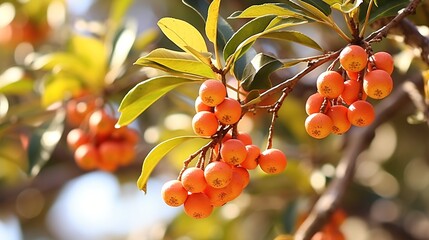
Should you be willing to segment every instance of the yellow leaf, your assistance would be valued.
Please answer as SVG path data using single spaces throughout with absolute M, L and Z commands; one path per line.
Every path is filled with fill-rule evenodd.
M 213 0 L 208 9 L 208 15 L 205 27 L 206 34 L 208 39 L 213 43 L 217 42 L 216 41 L 217 35 L 217 26 L 219 14 L 219 9 L 221 0 Z

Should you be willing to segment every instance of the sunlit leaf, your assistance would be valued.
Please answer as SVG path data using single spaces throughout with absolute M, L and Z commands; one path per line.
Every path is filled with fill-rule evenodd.
M 158 25 L 163 33 L 174 43 L 180 48 L 185 51 L 188 51 L 185 46 L 191 46 L 196 50 L 200 52 L 208 52 L 206 44 L 203 37 L 197 29 L 193 26 L 185 21 L 178 19 L 167 17 L 158 20 Z
M 126 94 L 121 103 L 118 110 L 121 113 L 117 124 L 120 126 L 124 126 L 130 123 L 135 119 L 149 107 L 160 98 L 167 93 L 177 87 L 186 83 L 191 83 L 196 81 L 189 78 L 170 76 L 160 76 L 145 81 L 138 84 Z
M 349 13 L 359 7 L 363 2 L 363 0 L 347 1 L 343 2 L 342 0 L 322 0 L 326 3 L 329 4 L 331 8 L 336 9 L 344 13 Z
M 28 150 L 29 168 L 29 174 L 33 176 L 37 175 L 50 158 L 53 151 L 56 146 L 61 138 L 64 129 L 65 111 L 61 110 L 58 110 L 53 118 L 48 121 L 44 123 L 35 130 L 31 136 L 29 142 Z
M 323 51 L 323 50 L 313 39 L 302 33 L 297 31 L 275 31 L 277 32 L 272 32 L 265 34 L 262 35 L 261 38 L 267 38 L 285 41 L 288 41 L 298 43 L 311 48 L 321 51 Z
M 133 0 L 114 0 L 111 5 L 110 10 L 110 12 L 109 17 L 110 15 L 110 20 L 116 23 L 122 22 L 121 21 L 122 19 L 126 13 L 130 6 L 133 2 Z
M 171 69 L 175 71 L 180 72 L 202 76 L 209 78 L 214 78 L 215 76 L 214 72 L 211 70 L 210 66 L 196 58 L 191 54 L 184 52 L 179 52 L 163 48 L 159 48 L 154 50 L 147 55 L 140 58 L 134 64 L 145 66 L 149 66 L 153 62 L 162 66 L 166 69 Z M 211 55 L 208 54 L 203 54 L 207 57 Z
M 205 30 L 207 38 L 213 43 L 215 43 L 217 38 L 217 29 L 219 13 L 220 4 L 221 0 L 213 0 L 209 6 L 208 13 L 207 22 L 206 20 Z
M 298 58 L 299 59 L 284 59 L 282 60 L 283 64 L 283 68 L 288 68 L 296 65 L 303 62 L 307 62 L 307 60 Z
M 317 0 L 298 0 L 302 6 L 311 12 L 315 15 L 321 17 L 322 20 L 324 18 L 320 16 L 320 13 L 323 13 L 323 15 L 328 16 L 332 13 L 331 12 L 330 6 L 323 1 Z
M 123 28 L 119 30 L 118 34 L 115 37 L 113 41 L 113 47 L 112 52 L 110 55 L 110 60 L 109 62 L 110 68 L 116 69 L 124 63 L 128 56 L 130 51 L 131 50 L 136 39 L 137 33 L 137 24 L 134 22 L 127 22 Z
M 137 185 L 140 190 L 147 192 L 146 185 L 151 173 L 158 164 L 163 157 L 174 148 L 184 142 L 192 139 L 201 138 L 202 142 L 201 146 L 206 143 L 207 143 L 208 139 L 206 139 L 196 136 L 182 136 L 180 137 L 176 137 L 165 141 L 160 143 L 150 151 L 146 157 L 143 162 L 141 174 L 137 181 Z
M 292 8 L 290 5 L 283 3 L 264 3 L 266 4 L 257 5 L 253 5 L 249 7 L 243 11 L 239 11 L 235 12 L 227 18 L 233 19 L 240 18 L 255 18 L 266 15 L 275 15 L 281 17 L 301 17 L 304 15 L 303 14 L 300 10 Z
M 51 81 L 49 81 L 45 87 L 42 97 L 42 106 L 48 106 L 58 101 L 61 101 L 65 99 L 65 97 L 71 96 L 77 93 L 81 90 L 82 86 L 80 81 L 74 77 L 66 76 L 53 76 Z
M 190 52 L 199 60 L 203 63 L 204 63 L 209 66 L 211 66 L 211 60 L 212 54 L 210 52 L 204 53 L 199 52 L 195 50 L 195 49 L 190 46 L 185 46 L 188 50 Z
M 88 76 L 87 73 L 88 70 L 84 62 L 77 56 L 70 53 L 62 52 L 47 54 L 40 57 L 36 58 L 32 65 L 33 68 L 37 70 L 52 70 L 54 69 L 58 72 L 68 72 L 80 77 L 85 78 Z
M 258 89 L 269 89 L 272 85 L 269 76 L 271 73 L 280 68 L 283 64 L 276 59 L 270 56 L 260 53 L 255 56 L 251 62 L 246 68 L 244 72 L 244 78 L 242 84 L 243 89 L 247 91 Z
M 23 69 L 16 67 L 11 67 L 3 72 L 0 76 L 0 93 L 7 94 L 25 94 L 32 91 L 33 89 L 33 81 L 25 76 Z

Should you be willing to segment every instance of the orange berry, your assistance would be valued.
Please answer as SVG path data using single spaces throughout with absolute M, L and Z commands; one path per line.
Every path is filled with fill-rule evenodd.
M 203 82 L 199 89 L 199 97 L 201 98 L 202 102 L 208 106 L 213 107 L 221 103 L 225 99 L 226 95 L 226 88 L 221 81 L 212 79 Z
M 86 170 L 91 170 L 95 169 L 98 165 L 100 158 L 99 153 L 97 149 L 93 144 L 89 143 L 86 143 L 78 147 L 74 153 L 74 158 L 76 163 L 81 169 Z
M 320 112 L 322 105 L 324 101 L 325 97 L 320 94 L 320 93 L 317 92 L 309 96 L 306 102 L 305 109 L 307 114 L 310 115 L 310 114 Z M 327 103 L 328 108 L 331 105 L 329 101 Z
M 247 169 L 243 167 L 233 167 L 233 176 L 234 178 L 234 174 L 238 174 L 240 177 L 240 181 L 242 188 L 245 188 L 248 184 L 250 181 L 250 175 Z
M 196 112 L 205 111 L 213 112 L 213 107 L 211 107 L 207 105 L 203 102 L 202 101 L 200 96 L 198 96 L 195 101 L 195 110 Z
M 349 106 L 348 111 L 348 118 L 351 124 L 355 126 L 362 127 L 370 125 L 374 120 L 375 118 L 375 111 L 373 107 L 369 102 L 362 100 L 358 100 Z
M 231 180 L 232 176 L 232 169 L 230 165 L 224 162 L 219 161 L 215 161 L 208 164 L 204 170 L 204 174 L 207 184 L 215 188 L 222 188 L 229 184 Z
M 319 93 L 323 96 L 331 99 L 336 98 L 341 94 L 344 88 L 344 80 L 342 76 L 342 75 L 335 71 L 326 71 L 322 73 L 321 73 L 317 79 L 317 89 Z
M 339 59 L 341 65 L 344 70 L 354 72 L 358 72 L 362 70 L 367 66 L 368 56 L 365 50 L 361 47 L 357 45 L 350 45 L 348 46 L 347 46 L 342 50 L 340 54 Z
M 207 183 L 205 179 L 204 172 L 202 169 L 195 167 L 188 167 L 182 174 L 181 180 L 182 184 L 187 191 L 192 193 L 201 192 L 207 187 Z
M 137 144 L 140 138 L 138 131 L 134 129 L 127 127 L 122 127 L 118 128 L 115 128 L 112 133 L 110 137 L 112 139 L 120 141 L 124 141 L 132 145 L 133 145 Z
M 123 155 L 123 149 L 119 142 L 108 140 L 101 143 L 98 148 L 99 150 L 100 157 L 99 168 L 106 171 L 115 171 Z
M 67 138 L 66 140 L 68 145 L 70 149 L 75 150 L 81 145 L 86 143 L 90 142 L 90 137 L 86 132 L 79 128 L 77 128 L 70 130 L 71 131 L 67 134 Z
M 258 160 L 260 168 L 266 173 L 271 174 L 278 174 L 282 172 L 283 172 L 286 167 L 287 163 L 287 159 L 284 153 L 278 149 L 275 149 L 271 148 L 273 149 L 268 149 L 262 152 L 261 153 Z
M 255 169 L 258 165 L 258 160 L 257 160 L 260 154 L 260 149 L 258 146 L 254 145 L 246 145 L 247 154 L 245 159 L 244 161 L 240 163 L 240 166 L 250 170 Z
M 126 166 L 130 164 L 135 160 L 136 154 L 135 145 L 128 142 L 119 142 L 119 147 L 120 145 L 122 155 L 121 156 L 118 160 L 118 164 L 122 166 Z
M 222 124 L 234 124 L 238 122 L 241 117 L 242 109 L 241 110 L 241 105 L 237 100 L 230 98 L 226 97 L 223 102 L 216 106 L 214 111 L 217 118 Z
M 232 189 L 229 183 L 227 186 L 220 188 L 215 188 L 211 186 L 207 186 L 207 187 L 204 191 L 204 192 L 208 197 L 210 201 L 210 202 L 213 206 L 218 207 L 223 205 L 232 199 L 231 197 L 232 193 Z
M 313 137 L 317 139 L 325 138 L 326 137 L 330 134 L 332 130 L 333 124 L 332 120 L 326 114 L 320 113 L 313 113 L 306 118 L 305 123 L 305 128 L 308 134 Z
M 391 75 L 394 69 L 394 62 L 393 58 L 389 53 L 385 52 L 378 52 L 374 54 L 370 58 L 372 61 L 376 69 L 382 70 L 386 71 L 389 75 Z M 371 71 L 373 69 L 370 67 L 367 68 Z
M 367 73 L 366 74 L 364 78 L 363 85 L 363 89 L 368 96 L 374 99 L 380 99 L 384 98 L 390 94 L 393 88 L 393 81 L 389 74 L 386 71 L 382 70 L 374 70 Z
M 181 182 L 177 180 L 171 180 L 163 184 L 161 191 L 162 197 L 165 203 L 170 206 L 175 207 L 177 207 L 181 205 L 186 201 L 188 197 L 188 193 L 186 189 L 183 187 Z
M 214 113 L 206 111 L 202 111 L 195 114 L 192 120 L 192 126 L 195 133 L 196 134 L 202 136 L 211 136 L 216 133 L 219 126 L 218 120 L 215 115 Z
M 245 132 L 238 132 L 237 137 L 238 140 L 242 141 L 244 145 L 248 145 L 252 144 L 252 138 L 250 134 Z
M 210 200 L 206 194 L 202 193 L 193 193 L 189 195 L 184 203 L 184 210 L 187 215 L 196 219 L 200 219 L 208 217 L 212 213 L 213 209 L 213 205 L 211 204 Z
M 72 99 L 67 102 L 66 108 L 66 112 L 67 120 L 70 125 L 75 127 L 80 126 L 82 122 L 86 119 L 88 115 L 94 111 L 96 106 L 94 97 L 85 96 L 87 97 L 76 98 Z
M 346 132 L 350 129 L 351 125 L 347 115 L 348 113 L 348 108 L 342 105 L 334 105 L 336 106 L 332 106 L 327 112 L 326 115 L 331 118 L 331 119 L 333 123 L 332 132 L 335 134 L 342 134 Z
M 343 101 L 348 105 L 349 105 L 358 100 L 359 98 L 360 88 L 360 84 L 358 81 L 352 80 L 348 80 L 344 82 L 344 89 L 340 96 Z
M 242 192 L 244 188 L 243 186 L 244 180 L 242 176 L 237 172 L 233 172 L 232 180 L 231 183 L 227 186 L 231 189 L 231 193 L 226 197 L 228 197 L 228 201 L 231 201 L 239 196 Z
M 223 161 L 229 164 L 234 165 L 235 165 L 239 164 L 245 160 L 247 153 L 247 151 L 245 146 L 243 142 L 237 139 L 229 139 L 222 144 L 220 151 L 221 157 Z
M 108 137 L 114 130 L 115 128 L 116 120 L 107 114 L 104 110 L 100 109 L 93 112 L 90 116 L 88 121 L 89 127 L 89 131 L 93 134 L 99 139 L 104 139 Z

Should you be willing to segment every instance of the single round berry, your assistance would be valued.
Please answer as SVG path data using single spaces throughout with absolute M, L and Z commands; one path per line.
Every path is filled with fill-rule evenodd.
M 100 161 L 100 158 L 98 150 L 92 143 L 85 143 L 77 148 L 74 153 L 74 158 L 76 163 L 81 169 L 86 170 L 91 170 L 95 169 L 98 165 Z
M 100 143 L 99 148 L 100 157 L 99 168 L 106 171 L 114 171 L 116 170 L 123 155 L 123 149 L 121 144 L 115 141 L 109 140 Z
M 216 106 L 214 111 L 216 116 L 219 121 L 223 124 L 229 125 L 237 123 L 241 117 L 242 109 L 241 110 L 241 105 L 237 100 L 230 98 L 225 98 L 223 102 Z
M 219 126 L 218 120 L 215 115 L 214 113 L 206 111 L 202 111 L 195 114 L 192 120 L 192 126 L 195 133 L 196 134 L 202 136 L 211 136 L 216 133 Z
M 250 180 L 250 175 L 247 169 L 243 167 L 233 167 L 233 177 L 234 175 L 234 174 L 238 174 L 240 177 L 240 182 L 243 189 L 249 184 Z
M 347 71 L 356 72 L 358 72 L 362 70 L 367 66 L 368 56 L 365 50 L 361 47 L 357 45 L 349 45 L 344 48 L 341 52 L 339 57 L 340 63 L 343 69 Z
M 252 140 L 252 138 L 250 134 L 245 132 L 238 132 L 237 137 L 237 139 L 243 142 L 245 146 L 246 145 L 249 145 L 253 143 Z
M 204 190 L 204 194 L 206 194 L 210 200 L 210 202 L 213 206 L 218 207 L 223 205 L 232 199 L 231 194 L 232 196 L 232 189 L 230 184 L 228 184 L 228 185 L 222 188 L 215 188 L 211 186 L 206 186 L 208 187 Z
M 360 89 L 360 85 L 358 81 L 352 80 L 348 80 L 344 82 L 344 89 L 340 96 L 341 99 L 348 105 L 349 105 L 358 100 L 359 98 Z
M 251 145 L 246 145 L 247 154 L 245 159 L 241 164 L 240 162 L 240 166 L 250 170 L 255 169 L 258 165 L 258 158 L 260 154 L 260 149 L 257 145 L 253 145 L 253 144 Z
M 223 161 L 229 164 L 234 165 L 235 165 L 239 164 L 245 160 L 247 153 L 247 151 L 245 146 L 243 142 L 237 139 L 229 139 L 222 144 L 220 151 L 221 157 Z
M 326 114 L 320 113 L 313 113 L 306 118 L 305 123 L 305 128 L 308 134 L 312 137 L 317 139 L 321 139 L 326 137 L 330 134 L 332 130 L 333 124 L 332 120 Z
M 70 125 L 75 127 L 80 126 L 89 115 L 91 113 L 95 110 L 96 105 L 95 102 L 96 102 L 94 97 L 88 96 L 83 96 L 85 97 L 76 98 L 72 99 L 67 102 L 66 108 L 66 112 L 67 120 Z
M 369 125 L 374 121 L 375 117 L 375 112 L 374 108 L 369 102 L 362 100 L 358 100 L 349 106 L 347 115 L 349 120 L 352 125 L 360 127 L 368 126 Z
M 81 145 L 86 143 L 90 142 L 90 137 L 86 132 L 79 128 L 77 128 L 70 130 L 71 131 L 67 134 L 67 138 L 66 140 L 68 145 L 70 149 L 75 150 Z
M 386 71 L 382 70 L 374 70 L 367 73 L 366 74 L 364 78 L 363 84 L 363 88 L 366 94 L 370 97 L 374 99 L 380 99 L 384 98 L 390 94 L 393 88 L 393 81 L 391 77 Z
M 377 52 L 370 57 L 370 59 L 374 65 L 376 69 L 382 70 L 386 71 L 389 75 L 391 75 L 394 69 L 394 62 L 393 58 L 389 53 L 385 52 Z M 367 68 L 371 71 L 372 70 L 371 66 L 370 66 Z
M 163 184 L 161 191 L 163 200 L 166 204 L 173 207 L 177 207 L 183 204 L 188 197 L 188 193 L 186 189 L 183 187 L 181 182 L 177 180 L 171 180 Z
M 224 162 L 219 161 L 215 161 L 210 163 L 205 167 L 204 174 L 207 184 L 215 188 L 222 188 L 229 184 L 231 180 L 232 174 L 232 169 L 230 165 Z
M 307 114 L 310 115 L 310 114 L 320 112 L 322 105 L 325 99 L 326 98 L 319 93 L 317 92 L 309 96 L 306 102 L 305 109 Z M 328 109 L 330 105 L 331 105 L 329 101 L 326 101 L 327 107 Z
M 126 166 L 130 164 L 134 161 L 136 156 L 136 152 L 135 145 L 125 141 L 121 142 L 118 142 L 119 145 L 121 149 L 121 153 L 122 153 L 121 157 L 119 158 L 117 163 L 122 166 Z
M 347 115 L 348 113 L 348 108 L 342 105 L 335 105 L 330 108 L 326 113 L 327 116 L 330 117 L 333 123 L 332 132 L 335 134 L 342 134 L 346 132 L 350 129 L 351 125 Z
M 278 174 L 282 172 L 283 172 L 287 165 L 287 159 L 285 155 L 281 150 L 272 148 L 273 149 L 268 149 L 260 153 L 259 160 L 258 158 L 260 168 L 266 173 L 271 174 Z
M 222 82 L 218 80 L 211 79 L 203 82 L 199 89 L 199 97 L 201 98 L 202 102 L 208 106 L 213 107 L 219 104 L 225 99 L 227 92 L 226 93 L 226 88 L 222 83 Z
M 88 122 L 89 126 L 89 131 L 93 134 L 99 139 L 104 139 L 110 136 L 114 130 L 115 128 L 116 120 L 107 114 L 104 110 L 100 109 L 95 111 L 90 115 Z
M 344 88 L 344 80 L 342 76 L 342 75 L 335 71 L 326 71 L 322 73 L 321 73 L 317 79 L 317 89 L 319 93 L 323 96 L 331 99 L 336 98 L 341 94 Z
M 193 218 L 198 219 L 206 218 L 206 217 L 210 216 L 213 210 L 213 206 L 210 201 L 210 200 L 206 194 L 202 193 L 193 193 L 189 195 L 184 203 L 184 210 L 187 215 Z
M 204 172 L 202 169 L 195 167 L 188 167 L 182 174 L 181 180 L 182 184 L 186 190 L 192 193 L 201 192 L 207 187 L 207 184 L 204 176 Z

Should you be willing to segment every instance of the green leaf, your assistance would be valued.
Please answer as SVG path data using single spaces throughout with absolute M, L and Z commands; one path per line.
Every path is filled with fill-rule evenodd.
M 351 12 L 360 6 L 363 2 L 363 0 L 347 1 L 343 2 L 342 0 L 322 0 L 326 3 L 329 4 L 330 7 L 334 9 L 336 9 L 344 13 L 349 13 Z
M 409 0 L 379 0 L 377 1 L 378 7 L 374 6 L 372 7 L 372 11 L 371 11 L 368 23 L 370 24 L 371 23 L 378 19 L 397 15 L 399 10 L 403 9 L 404 8 L 409 4 Z M 361 5 L 361 9 L 359 15 L 359 20 L 362 24 L 364 22 L 366 13 L 367 12 L 368 4 L 369 3 L 365 2 Z
M 303 62 L 308 62 L 305 58 L 303 59 L 300 58 L 296 59 L 290 59 L 282 60 L 283 64 L 283 68 L 288 68 Z
M 259 89 L 269 89 L 272 85 L 270 80 L 269 75 L 276 70 L 282 67 L 284 65 L 280 61 L 270 56 L 260 53 L 255 56 L 251 62 L 246 68 L 244 72 L 244 78 L 242 84 L 243 89 L 247 91 Z
M 137 184 L 138 188 L 146 193 L 147 189 L 146 190 L 146 185 L 150 175 L 154 169 L 158 164 L 163 157 L 174 148 L 179 145 L 189 140 L 199 138 L 205 140 L 202 145 L 206 143 L 209 139 L 196 136 L 182 136 L 176 137 L 162 142 L 155 147 L 150 151 L 146 157 L 143 162 L 141 174 L 138 179 Z
M 200 52 L 208 52 L 206 44 L 203 37 L 197 29 L 193 26 L 185 21 L 173 18 L 166 17 L 159 20 L 158 25 L 163 33 L 174 43 L 180 48 L 185 51 L 188 51 L 185 46 L 191 46 L 196 50 Z
M 205 30 L 207 38 L 213 43 L 215 43 L 217 39 L 217 29 L 219 13 L 220 4 L 221 0 L 213 0 L 209 6 L 208 11 L 208 15 L 205 27 Z
M 244 106 L 249 106 L 255 104 L 256 104 L 262 101 L 260 97 L 259 91 L 255 90 L 251 90 L 247 95 L 244 102 L 245 102 Z
M 261 38 L 267 38 L 286 41 L 289 41 L 301 44 L 308 47 L 321 51 L 323 51 L 323 49 L 312 39 L 306 35 L 300 32 L 296 31 L 278 31 L 276 32 L 272 32 L 265 34 L 262 35 Z
M 160 98 L 167 93 L 177 87 L 186 83 L 191 83 L 196 81 L 189 78 L 170 76 L 165 76 L 155 77 L 142 82 L 138 84 L 126 94 L 121 103 L 118 110 L 121 113 L 117 124 L 120 126 L 124 126 L 130 123 L 135 119 L 149 107 Z
M 235 12 L 227 18 L 230 18 L 228 19 L 247 18 L 255 18 L 260 17 L 266 15 L 275 15 L 281 17 L 294 17 L 299 18 L 303 16 L 303 13 L 299 10 L 294 8 L 287 4 L 281 3 L 268 3 L 264 4 L 258 5 L 253 5 L 249 7 L 243 11 L 239 11 Z
M 120 67 L 126 60 L 132 48 L 137 36 L 137 23 L 129 21 L 124 25 L 118 32 L 113 41 L 113 48 L 111 53 L 109 63 L 111 71 L 113 67 L 114 70 L 121 68 Z
M 323 15 L 328 16 L 332 13 L 331 12 L 330 6 L 323 1 L 317 0 L 299 0 L 299 1 L 303 7 L 304 7 L 311 12 L 317 16 L 321 16 L 319 12 L 323 13 Z
M 264 31 L 268 27 L 271 22 L 276 16 L 274 15 L 268 15 L 260 17 L 254 19 L 250 21 L 244 25 L 230 38 L 225 47 L 223 52 L 225 61 L 227 59 L 238 50 L 239 50 L 238 47 L 247 39 L 255 35 Z
M 57 145 L 63 133 L 64 129 L 65 111 L 58 109 L 54 117 L 49 120 L 50 121 L 45 122 L 35 130 L 30 138 L 29 143 L 28 149 L 29 169 L 29 173 L 31 176 L 35 176 L 39 173 L 41 169 L 47 162 L 50 158 L 53 151 Z
M 211 78 L 215 78 L 215 73 L 211 70 L 210 66 L 196 58 L 191 54 L 183 52 L 179 52 L 163 48 L 159 48 L 154 50 L 147 55 L 138 59 L 134 64 L 145 66 L 151 66 L 151 63 L 155 63 L 173 71 L 196 75 Z M 204 54 L 206 57 L 211 55 L 209 54 Z

